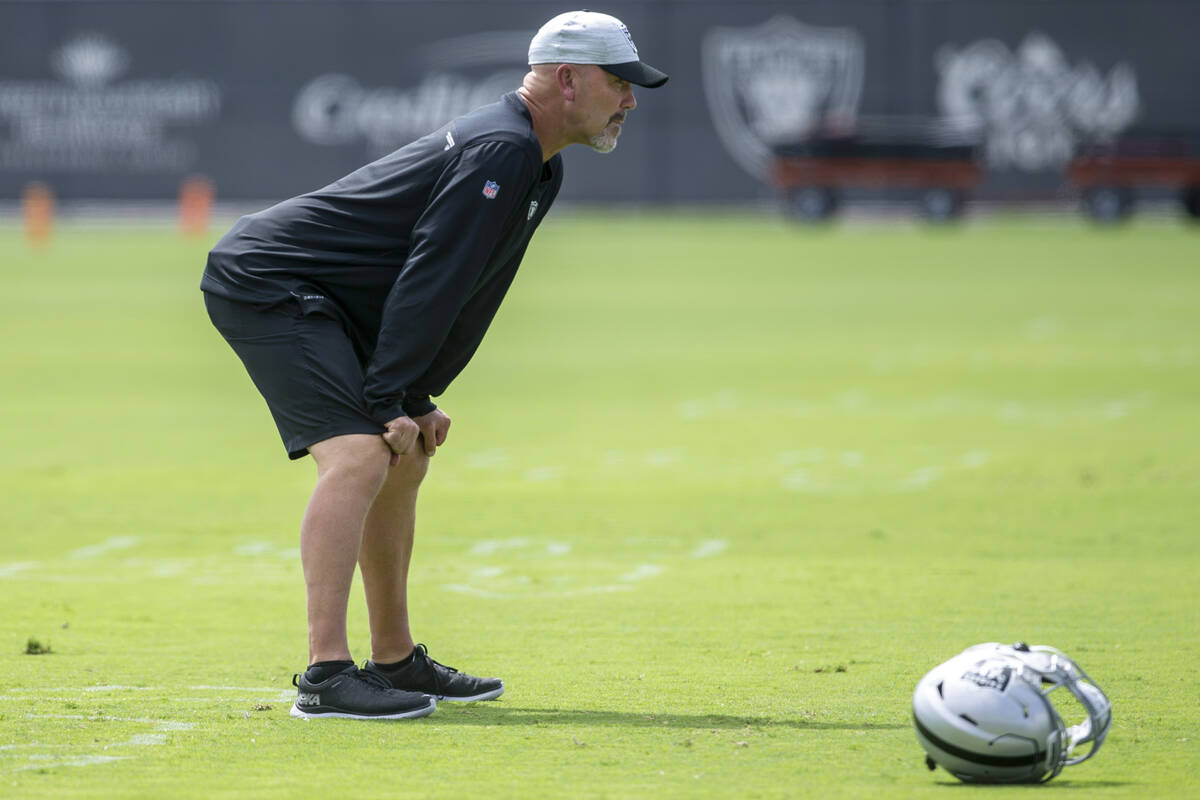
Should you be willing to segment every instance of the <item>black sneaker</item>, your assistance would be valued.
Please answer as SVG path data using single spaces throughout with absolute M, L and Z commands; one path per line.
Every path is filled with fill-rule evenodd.
M 384 676 L 395 689 L 420 692 L 431 695 L 437 700 L 460 701 L 464 702 L 495 699 L 505 692 L 503 682 L 497 678 L 481 678 L 469 675 L 435 661 L 428 656 L 426 646 L 418 643 L 409 661 L 393 669 L 383 669 L 370 660 L 364 666 L 364 670 Z
M 297 698 L 291 710 L 291 716 L 299 718 L 340 718 L 389 720 L 422 717 L 433 713 L 436 708 L 436 700 L 427 694 L 396 690 L 378 673 L 351 666 L 321 682 L 311 682 L 302 674 L 293 675 L 293 683 L 298 689 Z

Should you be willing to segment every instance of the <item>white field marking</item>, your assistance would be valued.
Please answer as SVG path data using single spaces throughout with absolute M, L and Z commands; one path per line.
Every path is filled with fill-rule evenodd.
M 978 468 L 988 463 L 991 459 L 990 453 L 986 450 L 973 450 L 966 453 L 961 457 L 960 462 L 963 467 L 969 469 L 973 469 Z
M 546 546 L 546 552 L 550 555 L 559 556 L 564 555 L 570 552 L 572 547 L 569 543 L 549 542 Z
M 823 462 L 826 458 L 825 448 L 817 447 L 800 450 L 791 450 L 780 452 L 777 456 L 777 462 L 782 466 L 790 466 L 802 463 L 806 464 Z
M 998 409 L 997 416 L 1004 421 L 1019 421 L 1025 419 L 1028 414 L 1020 403 L 1006 403 Z
M 683 457 L 681 452 L 677 450 L 660 450 L 648 453 L 645 458 L 646 464 L 655 468 L 662 468 L 682 461 Z
M 509 596 L 506 594 L 482 589 L 466 584 L 443 584 L 443 588 L 449 591 L 458 593 L 490 598 L 503 598 Z
M 1044 341 L 1057 335 L 1063 328 L 1062 320 L 1055 316 L 1040 316 L 1028 320 L 1025 324 L 1025 336 L 1030 341 Z
M 194 729 L 195 723 L 190 722 L 168 721 L 143 718 L 131 718 L 103 715 L 90 715 L 26 714 L 25 719 L 48 719 L 94 721 L 108 721 L 129 722 L 154 726 L 151 733 L 133 734 L 128 740 L 105 746 L 105 750 L 117 747 L 138 747 L 155 746 L 165 744 L 167 733 Z M 26 761 L 33 762 L 14 768 L 18 771 L 60 766 L 86 766 L 111 762 L 130 758 L 130 756 L 114 756 L 87 754 L 74 755 L 38 754 L 27 755 Z
M 620 465 L 626 462 L 626 456 L 622 451 L 616 450 L 609 450 L 604 455 L 601 462 L 606 466 L 615 466 Z
M 528 482 L 547 482 L 561 477 L 564 472 L 564 468 L 557 466 L 544 466 L 527 470 L 524 474 L 524 480 Z
M 112 756 L 92 755 L 69 758 L 65 760 L 53 761 L 53 756 L 38 755 L 29 757 L 30 760 L 36 760 L 36 763 L 14 768 L 18 771 L 41 769 L 66 766 L 87 766 L 112 762 L 129 759 L 131 756 Z
M 470 553 L 473 555 L 491 555 L 499 551 L 504 550 L 522 549 L 531 546 L 532 543 L 530 539 L 525 537 L 519 537 L 503 540 L 485 540 L 478 542 L 471 548 Z
M 869 366 L 872 372 L 879 373 L 887 373 L 896 370 L 896 360 L 894 355 L 889 352 L 880 352 L 874 354 L 871 359 Z
M 506 451 L 499 449 L 493 449 L 470 454 L 467 457 L 467 467 L 474 469 L 499 469 L 505 467 L 510 462 L 510 458 Z
M 530 593 L 525 591 L 519 595 L 523 598 L 541 598 L 554 599 L 584 595 L 616 593 L 632 591 L 636 586 L 629 583 L 592 586 L 569 590 Z M 452 592 L 493 599 L 514 597 L 514 594 L 486 590 L 465 584 L 443 584 L 442 588 Z
M 0 578 L 8 577 L 16 574 L 16 573 L 33 569 L 38 566 L 38 562 L 29 561 L 25 562 L 14 562 L 0 566 Z
M 594 586 L 581 589 L 562 592 L 559 596 L 572 596 L 584 594 L 600 594 L 630 591 L 634 588 L 631 584 L 626 583 L 624 584 L 615 584 Z
M 864 408 L 868 405 L 869 401 L 867 393 L 860 389 L 852 389 L 840 394 L 836 400 L 836 404 L 838 408 L 855 410 Z
M 274 545 L 270 542 L 262 541 L 254 541 L 237 546 L 233 552 L 238 555 L 261 555 L 274 549 Z
M 135 536 L 122 536 L 110 538 L 101 543 L 77 549 L 69 554 L 70 558 L 77 559 L 93 558 L 113 551 L 127 549 L 134 546 L 140 539 Z
M 485 579 L 498 577 L 507 571 L 507 567 L 497 566 L 484 566 L 473 571 L 472 577 L 481 578 Z
M 153 568 L 150 573 L 150 577 L 161 578 L 165 578 L 176 577 L 187 572 L 186 568 L 180 564 L 176 563 L 164 563 Z
M 127 742 L 120 743 L 120 746 L 126 746 L 130 745 L 137 746 L 148 746 L 165 744 L 167 738 L 165 734 L 136 734 L 130 738 Z
M 663 572 L 663 568 L 657 565 L 651 564 L 640 564 L 631 571 L 617 579 L 623 582 L 634 582 L 657 576 Z
M 906 490 L 911 490 L 924 489 L 941 477 L 941 468 L 934 466 L 925 466 L 916 470 L 898 483 L 899 488 Z
M 199 704 L 203 703 L 226 704 L 233 702 L 257 702 L 286 700 L 295 696 L 295 689 L 284 692 L 272 690 L 269 692 L 240 695 L 228 694 L 220 696 L 172 695 L 173 702 Z M 71 702 L 80 700 L 79 694 L 65 695 L 56 695 L 46 694 L 37 696 L 37 701 L 52 702 Z M 0 695 L 0 701 L 30 702 L 29 696 Z
M 696 559 L 705 558 L 717 555 L 723 552 L 728 548 L 729 544 L 728 540 L 716 539 L 707 540 L 698 545 L 690 554 L 691 557 Z
M 45 692 L 103 692 L 126 691 L 157 691 L 168 692 L 167 687 L 151 686 L 98 685 L 79 687 L 53 687 L 29 688 L 15 687 L 7 690 L 9 695 L 40 695 Z M 268 693 L 277 691 L 277 687 L 253 687 L 202 685 L 188 686 L 188 690 L 216 691 L 256 693 Z M 78 718 L 75 716 L 68 716 L 63 718 Z
M 863 453 L 856 451 L 846 451 L 841 454 L 841 463 L 845 466 L 851 468 L 859 468 L 863 466 L 864 460 Z
M 807 471 L 803 470 L 794 470 L 783 477 L 782 481 L 783 487 L 794 491 L 817 492 L 825 492 L 830 490 L 830 486 L 824 483 L 812 480 Z
M 721 390 L 705 398 L 690 399 L 683 401 L 678 405 L 678 415 L 685 419 L 699 419 L 723 413 L 733 412 L 737 406 L 737 394 L 731 390 Z

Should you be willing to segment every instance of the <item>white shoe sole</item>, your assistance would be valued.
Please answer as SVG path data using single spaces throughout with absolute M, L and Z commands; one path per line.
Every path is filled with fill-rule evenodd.
M 439 695 L 435 696 L 438 701 L 466 702 L 490 700 L 498 697 L 503 694 L 505 690 L 502 683 L 501 686 L 496 689 L 473 696 L 463 697 L 456 697 Z
M 295 718 L 302 719 L 314 719 L 337 718 L 363 720 L 394 720 L 420 718 L 432 714 L 436 709 L 436 699 L 431 697 L 429 705 L 401 713 L 382 715 L 366 715 L 341 712 L 311 713 L 302 710 L 294 704 L 291 708 L 290 715 Z

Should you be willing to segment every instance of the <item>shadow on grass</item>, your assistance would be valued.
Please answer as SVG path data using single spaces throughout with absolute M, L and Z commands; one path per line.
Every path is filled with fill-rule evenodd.
M 897 730 L 909 728 L 908 724 L 824 722 L 817 719 L 783 715 L 776 717 L 745 715 L 658 713 L 540 708 L 525 708 L 486 704 L 458 706 L 452 703 L 440 703 L 436 714 L 429 719 L 432 723 L 492 726 L 524 726 L 557 725 L 613 727 L 699 729 L 788 728 L 815 730 Z
M 963 787 L 976 791 L 994 789 L 1018 789 L 1027 788 L 1034 790 L 1046 785 L 1053 786 L 1055 790 L 1095 790 L 1101 788 L 1112 788 L 1142 785 L 1138 783 L 1129 781 L 1097 780 L 1092 781 L 1064 779 L 1060 778 L 1054 779 L 1046 784 L 969 784 L 964 782 L 939 780 L 937 785 L 948 788 Z

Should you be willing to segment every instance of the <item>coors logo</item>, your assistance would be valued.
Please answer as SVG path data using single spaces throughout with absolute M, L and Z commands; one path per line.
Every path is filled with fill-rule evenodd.
M 1117 63 L 1105 77 L 1091 62 L 1070 64 L 1060 47 L 1044 33 L 1030 33 L 1015 51 L 994 39 L 977 41 L 959 49 L 944 47 L 937 58 L 939 72 L 938 103 L 951 123 L 984 136 L 987 160 L 991 167 L 1031 172 L 1061 167 L 1071 158 L 1079 141 L 1112 137 L 1129 126 L 1140 110 L 1135 70 L 1125 63 Z
M 704 85 L 716 131 L 733 158 L 750 174 L 763 179 L 767 173 L 773 145 L 802 137 L 827 120 L 850 121 L 856 116 L 863 80 L 864 48 L 858 32 L 849 29 L 809 27 L 786 15 L 777 16 L 754 28 L 713 28 L 703 39 Z

